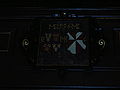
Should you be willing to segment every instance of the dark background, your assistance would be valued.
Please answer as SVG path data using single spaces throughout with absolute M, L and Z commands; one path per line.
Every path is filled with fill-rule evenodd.
M 111 71 L 107 70 L 99 71 L 92 71 L 94 72 L 86 71 L 83 72 L 79 71 L 70 71 L 64 72 L 65 74 L 62 74 L 63 72 L 55 71 L 56 70 L 46 71 L 40 71 L 39 69 L 35 70 L 33 68 L 29 67 L 30 68 L 27 67 L 28 70 L 25 70 L 24 63 L 25 57 L 20 53 L 22 52 L 20 48 L 16 46 L 10 46 L 15 49 L 14 50 L 15 55 L 11 56 L 7 56 L 6 54 L 1 54 L 1 55 L 0 59 L 2 63 L 0 63 L 0 88 L 6 88 L 10 87 L 11 88 L 16 87 L 17 89 L 22 87 L 22 88 L 26 87 L 27 88 L 38 88 L 41 86 L 54 86 L 58 85 L 58 86 L 62 85 L 71 86 L 80 86 L 78 85 L 85 86 L 100 86 L 98 87 L 105 86 L 116 86 L 116 87 L 120 86 L 120 77 L 119 79 L 120 74 L 119 70 Z M 14 38 L 14 35 L 19 35 L 16 37 L 21 37 L 22 32 L 27 29 L 32 22 L 33 21 L 25 20 L 17 21 L 4 19 L 6 18 L 8 18 L 10 16 L 16 16 L 16 11 L 17 11 L 16 7 L 33 7 L 52 8 L 110 8 L 116 8 L 120 6 L 119 0 L 104 0 L 104 2 L 99 0 L 94 1 L 92 0 L 67 0 L 62 1 L 58 0 L 54 1 L 50 0 L 49 1 L 43 0 L 25 0 L 23 1 L 19 0 L 14 1 L 12 0 L 6 1 L 8 0 L 3 0 L 5 1 L 0 1 L 0 12 L 1 10 L 0 16 L 1 20 L 0 21 L 1 30 L 5 27 L 7 28 L 3 29 L 7 31 L 13 30 L 14 32 L 14 27 L 17 28 L 18 31 L 21 31 L 21 33 L 20 33 L 16 31 L 12 37 L 17 41 L 18 40 L 19 42 L 19 38 Z M 64 76 L 60 77 L 62 76 L 60 75 L 66 75 Z M 2 20 L 3 16 L 5 18 L 3 19 Z M 16 50 L 20 50 L 20 52 L 18 51 Z M 24 15 L 24 13 L 21 14 Z M 30 13 L 30 8 L 29 11 Z M 18 11 L 17 14 L 18 16 Z M 12 42 L 15 43 L 17 42 Z
M 97 0 L 62 0 L 64 1 L 60 0 L 47 0 L 49 1 L 45 0 L 8 0 L 10 1 L 6 0 L 1 0 L 0 6 L 3 7 L 32 7 L 30 6 L 35 7 L 56 7 L 61 8 L 59 7 L 63 8 L 66 7 L 70 8 L 74 7 L 78 8 L 83 7 L 119 7 L 120 3 L 119 5 L 119 0 L 103 0 L 105 1 Z

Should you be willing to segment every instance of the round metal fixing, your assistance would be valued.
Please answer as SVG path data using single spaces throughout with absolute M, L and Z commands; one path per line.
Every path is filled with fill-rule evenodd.
M 22 43 L 23 46 L 28 46 L 29 44 L 29 40 L 28 39 L 24 39 Z
M 105 44 L 105 40 L 101 39 L 98 41 L 98 44 L 104 48 L 106 43 Z

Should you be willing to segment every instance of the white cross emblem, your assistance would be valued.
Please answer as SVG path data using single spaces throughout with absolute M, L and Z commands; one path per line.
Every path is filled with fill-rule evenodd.
M 72 54 L 76 54 L 77 53 L 76 49 L 77 51 L 76 44 L 77 43 L 84 49 L 86 49 L 86 45 L 82 42 L 84 41 L 82 40 L 77 39 L 82 35 L 82 32 L 77 32 L 76 34 L 76 38 L 75 38 L 69 33 L 66 34 L 70 37 L 69 38 L 68 40 L 73 40 L 74 42 L 70 45 L 68 49 Z

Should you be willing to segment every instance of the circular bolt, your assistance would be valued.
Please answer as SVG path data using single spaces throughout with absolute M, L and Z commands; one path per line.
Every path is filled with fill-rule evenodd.
M 66 15 L 65 11 L 63 14 Z
M 99 45 L 104 47 L 105 45 L 105 41 L 102 39 L 101 38 L 98 42 Z
M 24 39 L 22 44 L 24 45 L 22 46 L 28 46 L 29 44 L 29 43 L 28 39 Z

